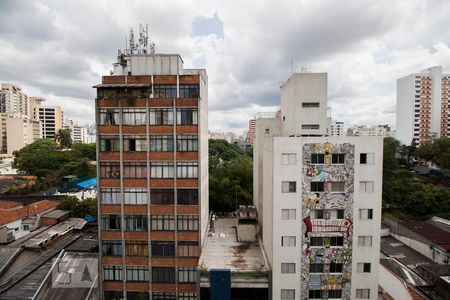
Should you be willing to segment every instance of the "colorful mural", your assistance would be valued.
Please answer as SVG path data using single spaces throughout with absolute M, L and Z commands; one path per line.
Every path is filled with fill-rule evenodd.
M 302 186 L 303 207 L 302 212 L 303 224 L 302 247 L 303 255 L 301 268 L 303 274 L 301 299 L 309 299 L 309 290 L 342 290 L 342 299 L 350 299 L 350 283 L 351 273 L 353 208 L 354 174 L 354 146 L 350 144 L 336 144 L 326 143 L 324 144 L 304 144 L 302 151 L 303 163 Z M 310 212 L 317 209 L 345 210 L 343 217 L 338 219 L 313 219 Z M 313 182 L 324 182 L 324 192 L 311 192 L 311 183 Z M 332 154 L 346 154 L 343 164 L 332 164 Z M 344 190 L 339 192 L 331 192 L 331 182 L 344 182 Z M 310 273 L 310 263 L 323 264 L 323 273 Z M 324 154 L 324 164 L 312 164 L 312 154 Z M 320 237 L 324 246 L 311 246 L 311 237 Z M 333 239 L 343 239 L 343 246 L 333 246 Z M 336 270 L 336 264 L 342 264 L 342 270 Z

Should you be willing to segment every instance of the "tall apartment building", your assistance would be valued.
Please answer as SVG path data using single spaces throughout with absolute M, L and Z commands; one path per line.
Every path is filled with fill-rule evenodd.
M 208 222 L 208 81 L 206 71 L 201 69 L 184 69 L 182 58 L 177 54 L 157 54 L 135 50 L 119 53 L 113 76 L 103 76 L 102 83 L 97 85 L 96 112 L 99 191 L 98 217 L 101 221 L 99 230 L 101 285 L 105 299 L 197 299 L 197 265 Z
M 252 146 L 253 146 L 255 135 L 255 129 L 256 119 L 254 118 L 250 119 L 249 118 L 248 131 L 246 135 L 247 141 L 247 143 Z
M 414 140 L 414 143 L 422 144 L 428 141 L 432 137 L 450 137 L 450 104 L 449 100 L 450 74 L 442 74 L 442 66 L 434 66 L 417 73 L 406 76 L 397 80 L 397 102 L 396 125 L 397 129 L 396 136 L 403 144 L 410 145 Z
M 63 129 L 68 129 L 70 132 L 72 141 L 75 142 L 88 143 L 88 128 L 85 126 L 78 125 L 77 123 L 72 120 L 66 119 L 66 120 L 63 125 Z
M 332 120 L 331 127 L 331 136 L 344 136 L 344 122 L 342 121 L 338 121 Z
M 254 205 L 258 208 L 260 229 L 264 247 L 272 267 L 272 299 L 378 299 L 378 273 L 380 242 L 382 167 L 383 141 L 381 137 L 361 137 L 329 136 L 328 117 L 326 112 L 327 96 L 327 73 L 301 73 L 292 75 L 281 87 L 281 115 L 273 117 L 266 114 L 257 117 L 254 150 Z
M 29 106 L 28 97 L 22 90 L 22 88 L 16 85 L 6 83 L 2 83 L 1 85 L 0 108 L 0 112 L 5 113 L 15 113 L 27 116 L 29 115 Z
M 42 138 L 47 138 L 54 139 L 59 130 L 63 128 L 63 120 L 64 116 L 62 111 L 61 106 L 47 106 L 49 107 L 39 106 L 39 119 L 41 123 L 42 128 L 41 133 L 42 131 Z

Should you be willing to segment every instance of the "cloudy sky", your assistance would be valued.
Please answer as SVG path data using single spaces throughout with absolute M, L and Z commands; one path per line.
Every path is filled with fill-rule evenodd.
M 80 1 L 42 0 L 28 1 L 0 0 L 0 82 L 10 82 L 22 86 L 27 94 L 46 97 L 48 105 L 62 104 L 66 116 L 83 123 L 92 123 L 94 119 L 93 104 L 95 93 L 91 87 L 100 82 L 100 76 L 108 73 L 119 49 L 125 47 L 125 39 L 130 27 L 138 28 L 139 23 L 148 24 L 151 38 L 156 44 L 156 52 L 180 53 L 187 67 L 206 68 L 209 76 L 210 130 L 242 132 L 247 126 L 248 119 L 258 112 L 276 110 L 279 104 L 279 85 L 291 74 L 291 60 L 297 72 L 304 66 L 310 72 L 328 72 L 329 105 L 334 119 L 344 121 L 346 125 L 387 123 L 395 128 L 395 95 L 396 79 L 433 65 L 442 65 L 445 71 L 450 72 L 450 0 L 340 1 L 335 0 L 257 1 L 212 1 L 163 0 L 141 1 L 84 0 Z

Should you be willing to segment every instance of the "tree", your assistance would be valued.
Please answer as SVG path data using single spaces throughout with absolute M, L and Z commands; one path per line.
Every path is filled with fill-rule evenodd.
M 440 167 L 444 169 L 450 169 L 450 138 L 441 138 L 439 139 L 433 139 L 426 143 L 421 145 L 415 150 L 414 154 L 418 157 L 425 160 L 430 161 L 434 163 Z
M 63 199 L 60 205 L 59 209 L 71 211 L 73 217 L 83 218 L 87 215 L 97 216 L 97 201 L 93 198 L 89 198 L 81 201 L 77 198 L 73 196 L 68 196 Z
M 88 144 L 86 143 L 74 142 L 71 147 L 71 151 L 74 157 L 79 158 L 86 158 L 92 161 L 96 161 L 96 144 L 94 143 L 90 143 Z
M 55 139 L 61 149 L 65 149 L 70 148 L 71 144 L 72 146 L 72 141 L 71 134 L 69 129 L 60 129 L 57 133 L 55 137 Z

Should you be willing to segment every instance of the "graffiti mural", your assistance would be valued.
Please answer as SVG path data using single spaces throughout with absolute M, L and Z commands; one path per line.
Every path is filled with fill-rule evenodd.
M 302 214 L 303 221 L 302 230 L 302 274 L 303 274 L 301 299 L 309 299 L 309 290 L 321 290 L 325 295 L 331 290 L 342 290 L 342 299 L 350 299 L 350 288 L 352 244 L 353 204 L 354 178 L 354 146 L 350 144 L 312 143 L 303 145 L 302 152 L 303 161 L 302 188 L 303 205 Z M 313 215 L 312 211 L 329 210 L 340 213 L 339 217 Z M 322 163 L 312 163 L 312 154 L 320 154 L 323 158 Z M 332 154 L 341 154 L 340 158 L 336 164 Z M 312 192 L 312 182 L 321 188 Z M 318 266 L 316 270 L 312 269 L 311 264 Z

